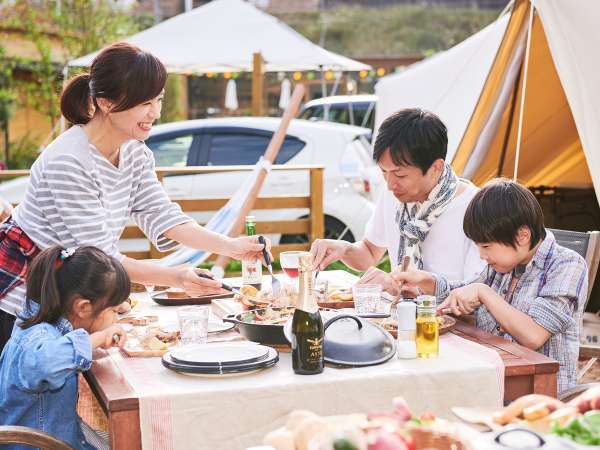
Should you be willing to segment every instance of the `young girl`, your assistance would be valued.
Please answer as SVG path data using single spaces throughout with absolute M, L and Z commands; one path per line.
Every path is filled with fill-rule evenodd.
M 63 440 L 76 449 L 94 449 L 84 435 L 81 421 L 76 412 L 78 392 L 78 372 L 90 369 L 92 362 L 92 349 L 124 345 L 126 337 L 124 330 L 114 323 L 118 306 L 130 295 L 130 280 L 121 263 L 93 246 L 82 247 L 75 250 L 65 250 L 57 245 L 40 253 L 33 263 L 28 276 L 26 305 L 16 322 L 12 335 L 0 357 L 0 423 L 4 425 L 16 425 L 36 428 Z M 8 445 L 6 449 L 19 449 L 25 447 Z

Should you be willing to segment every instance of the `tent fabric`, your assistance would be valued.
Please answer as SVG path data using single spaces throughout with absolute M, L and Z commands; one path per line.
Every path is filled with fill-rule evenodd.
M 295 71 L 327 69 L 345 71 L 369 70 L 370 66 L 326 50 L 313 43 L 278 19 L 263 12 L 243 0 L 215 0 L 210 3 L 174 17 L 158 24 L 125 40 L 152 53 L 162 60 L 170 72 L 187 73 L 230 72 L 251 71 L 253 66 L 253 53 L 260 52 L 265 59 L 265 71 Z M 89 66 L 98 51 L 68 62 L 70 66 Z
M 448 153 L 447 160 L 451 161 L 472 114 L 493 61 L 506 29 L 509 17 L 505 15 L 482 30 L 451 49 L 437 54 L 411 66 L 402 72 L 384 77 L 376 84 L 377 103 L 375 123 L 377 129 L 385 118 L 394 112 L 407 107 L 419 107 L 434 112 L 441 118 L 448 128 Z
M 600 19 L 600 3 L 581 0 L 538 0 L 536 4 L 538 12 L 545 29 L 548 30 L 546 36 L 554 64 L 570 107 L 585 156 L 585 160 L 580 165 L 586 162 L 593 179 L 597 198 L 600 198 L 600 129 L 598 122 L 600 115 L 600 84 L 597 79 L 600 74 L 600 62 L 595 53 L 600 47 L 600 35 L 597 30 Z
M 430 58 L 401 74 L 383 79 L 377 87 L 383 107 L 378 115 L 378 123 L 391 112 L 407 106 L 421 106 L 438 113 L 449 129 L 448 159 L 459 173 L 479 185 L 496 176 L 512 177 L 513 173 L 523 79 L 524 42 L 526 37 L 530 4 L 530 0 L 515 0 L 506 15 L 457 46 L 435 57 Z M 600 20 L 600 2 L 584 2 L 580 0 L 536 0 L 524 107 L 518 180 L 528 186 L 593 187 L 600 199 L 600 128 L 596 125 L 600 110 L 600 85 L 596 80 L 600 64 L 593 51 L 600 47 L 600 36 L 595 29 Z M 481 52 L 474 54 L 470 64 L 465 68 L 465 49 L 470 41 L 472 45 L 480 41 Z M 434 101 L 447 89 L 452 89 L 450 104 Z M 477 78 L 468 83 L 449 83 L 448 78 L 463 79 Z M 473 77 L 472 68 L 484 69 L 484 74 Z M 492 38 L 491 31 L 503 23 L 503 28 Z M 389 94 L 388 99 L 380 96 L 385 93 Z

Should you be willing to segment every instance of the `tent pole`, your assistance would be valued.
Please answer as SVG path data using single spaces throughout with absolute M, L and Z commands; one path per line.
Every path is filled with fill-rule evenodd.
M 252 87 L 252 116 L 260 116 L 264 115 L 263 108 L 264 86 L 264 61 L 261 52 L 253 53 L 253 64 Z
M 513 181 L 517 182 L 520 153 L 523 121 L 527 81 L 529 57 L 531 44 L 531 38 L 534 14 L 535 6 L 535 0 L 531 0 L 530 9 L 527 37 L 526 50 L 524 64 L 523 85 L 520 102 L 520 106 L 517 138 L 515 159 L 514 168 Z
M 518 90 L 520 82 L 523 65 L 521 65 L 521 68 L 518 73 L 514 85 L 514 92 L 511 101 L 510 109 L 509 114 L 509 121 L 507 125 L 507 129 L 504 137 L 502 149 L 496 177 L 502 176 L 507 151 L 511 133 L 512 133 L 514 117 L 514 113 L 516 106 L 518 94 Z

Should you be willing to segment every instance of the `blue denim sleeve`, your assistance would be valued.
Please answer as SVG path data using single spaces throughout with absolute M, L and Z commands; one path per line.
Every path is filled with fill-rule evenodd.
M 69 377 L 75 372 L 88 370 L 92 363 L 92 355 L 91 340 L 89 335 L 84 329 L 77 329 L 57 338 L 57 337 L 43 328 L 31 334 L 21 343 L 21 351 L 17 361 L 18 382 L 25 391 L 40 392 L 61 388 Z

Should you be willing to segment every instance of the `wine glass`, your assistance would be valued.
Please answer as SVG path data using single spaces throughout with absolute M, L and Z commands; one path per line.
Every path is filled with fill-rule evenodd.
M 286 273 L 291 282 L 297 286 L 297 281 L 299 274 L 299 258 L 304 255 L 308 255 L 310 252 L 300 251 L 284 251 L 286 252 L 281 252 L 279 257 L 282 270 Z

